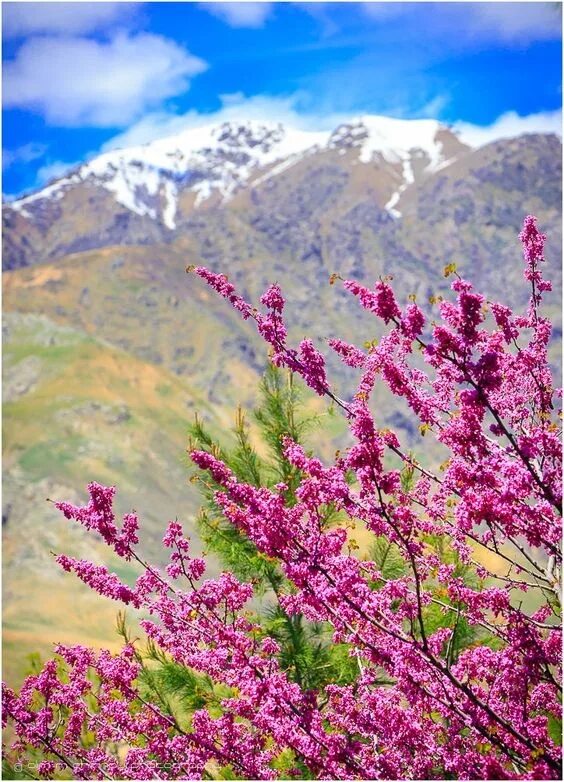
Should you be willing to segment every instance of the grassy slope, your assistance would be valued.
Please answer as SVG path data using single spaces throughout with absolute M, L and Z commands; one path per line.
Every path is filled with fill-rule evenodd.
M 121 514 L 135 506 L 143 521 L 145 550 L 152 551 L 168 519 L 180 516 L 190 531 L 198 496 L 187 482 L 186 423 L 194 407 L 214 421 L 218 420 L 207 403 L 186 382 L 162 368 L 151 365 L 76 331 L 58 326 L 44 316 L 6 313 L 4 355 L 4 581 L 5 661 L 8 678 L 22 672 L 23 649 L 44 651 L 53 640 L 91 641 L 112 639 L 115 605 L 95 599 L 66 575 L 61 575 L 48 550 L 107 559 L 107 553 L 73 528 L 45 498 L 83 500 L 89 479 L 119 486 L 118 507 Z

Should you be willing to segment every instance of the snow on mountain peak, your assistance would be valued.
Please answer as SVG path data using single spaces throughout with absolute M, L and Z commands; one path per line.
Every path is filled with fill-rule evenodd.
M 175 217 L 179 188 L 195 191 L 197 205 L 217 191 L 225 200 L 249 180 L 256 171 L 266 168 L 281 160 L 292 158 L 327 142 L 329 134 L 297 130 L 285 127 L 279 123 L 246 121 L 203 126 L 186 130 L 176 135 L 140 146 L 105 152 L 81 167 L 77 171 L 42 190 L 12 203 L 11 208 L 27 213 L 26 207 L 46 197 L 60 199 L 70 186 L 82 182 L 98 185 L 113 193 L 116 201 L 135 213 L 157 219 L 159 203 L 165 201 L 161 213 L 164 224 L 172 230 L 175 226 Z
M 225 200 L 261 172 L 260 181 L 294 164 L 306 154 L 322 149 L 337 149 L 342 155 L 348 149 L 359 149 L 359 161 L 367 164 L 377 153 L 390 163 L 401 163 L 403 167 L 403 190 L 413 179 L 411 160 L 414 149 L 421 150 L 428 159 L 427 169 L 431 170 L 444 161 L 441 142 L 436 139 L 441 126 L 436 120 L 401 120 L 369 115 L 344 123 L 331 133 L 299 130 L 274 122 L 251 121 L 233 122 L 189 128 L 176 135 L 135 147 L 105 152 L 59 181 L 36 193 L 13 202 L 11 207 L 26 214 L 31 203 L 47 198 L 59 200 L 72 185 L 84 183 L 102 187 L 112 193 L 117 202 L 135 213 L 159 219 L 171 230 L 175 228 L 175 219 L 180 189 L 195 192 L 196 206 L 216 193 Z M 395 204 L 400 192 L 391 197 Z
M 430 168 L 440 162 L 442 146 L 435 136 L 443 127 L 437 120 L 402 120 L 381 116 L 367 115 L 339 126 L 330 137 L 329 147 L 344 148 L 359 147 L 361 162 L 369 162 L 375 153 L 379 153 L 389 162 L 394 163 L 404 160 L 414 150 L 421 150 L 428 156 Z

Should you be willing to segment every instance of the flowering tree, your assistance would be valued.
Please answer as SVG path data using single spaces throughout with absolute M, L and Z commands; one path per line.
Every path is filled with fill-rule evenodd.
M 324 360 L 310 339 L 289 347 L 280 288 L 272 284 L 261 298 L 262 313 L 241 298 L 225 276 L 200 267 L 191 268 L 256 327 L 270 347 L 272 362 L 300 376 L 317 394 L 329 397 L 346 415 L 354 444 L 327 466 L 307 452 L 290 426 L 278 441 L 281 475 L 275 483 L 246 478 L 202 434 L 190 457 L 205 477 L 208 498 L 216 514 L 268 571 L 283 622 L 296 616 L 331 628 L 333 643 L 346 650 L 356 667 L 350 677 L 305 681 L 286 662 L 278 635 L 249 608 L 256 585 L 226 571 L 217 579 L 202 580 L 206 563 L 193 557 L 179 522 L 170 523 L 163 541 L 171 556 L 163 572 L 138 554 L 138 518 L 129 513 L 118 526 L 112 508 L 114 489 L 90 484 L 90 502 L 82 508 L 56 503 L 65 516 L 98 533 L 119 556 L 138 563 L 141 575 L 131 587 L 103 567 L 59 555 L 58 563 L 101 594 L 143 610 L 141 624 L 150 642 L 148 657 L 130 637 L 119 655 L 61 646 L 39 674 L 29 677 L 18 694 L 4 687 L 4 715 L 17 736 L 9 752 L 13 762 L 40 753 L 39 775 L 48 777 L 69 768 L 77 778 L 385 778 L 560 778 L 559 735 L 561 675 L 560 588 L 561 447 L 556 417 L 561 396 L 553 387 L 547 356 L 551 325 L 540 311 L 542 294 L 551 288 L 541 275 L 544 240 L 533 217 L 527 217 L 521 234 L 531 301 L 522 316 L 478 293 L 450 267 L 454 301 L 439 301 L 439 321 L 430 327 L 415 301 L 401 308 L 387 279 L 370 289 L 346 279 L 343 287 L 389 328 L 383 339 L 364 350 L 336 339 L 328 343 L 348 366 L 362 370 L 358 389 L 351 401 L 338 398 L 327 379 Z M 378 378 L 409 405 L 427 438 L 432 436 L 448 450 L 448 458 L 435 473 L 409 454 L 393 431 L 379 429 L 368 404 Z M 184 709 L 176 708 L 170 691 L 148 686 L 161 664 L 207 684 L 210 695 Z M 349 524 L 366 526 L 378 544 L 371 559 L 359 559 L 346 544 Z M 490 572 L 482 563 L 484 554 L 507 566 Z M 246 466 L 254 464 L 247 448 Z

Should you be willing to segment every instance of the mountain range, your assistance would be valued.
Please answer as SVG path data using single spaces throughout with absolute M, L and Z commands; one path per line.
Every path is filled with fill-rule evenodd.
M 148 241 L 170 241 L 195 209 L 225 203 L 243 190 L 255 189 L 269 180 L 313 160 L 323 160 L 325 166 L 348 164 L 363 167 L 379 159 L 378 195 L 387 199 L 381 205 L 390 215 L 399 216 L 396 205 L 404 191 L 422 175 L 440 170 L 469 150 L 450 132 L 431 119 L 408 123 L 384 118 L 366 117 L 327 133 L 294 130 L 275 123 L 227 123 L 188 130 L 176 136 L 137 147 L 105 153 L 39 191 L 12 203 L 6 212 L 16 233 L 26 220 L 26 242 L 10 246 L 6 260 L 9 268 L 69 252 L 83 250 L 109 243 L 136 243 L 143 232 Z M 79 204 L 107 217 L 98 227 L 98 233 L 83 226 L 75 244 L 64 245 L 49 231 L 54 222 L 71 221 Z
M 547 273 L 555 287 L 546 311 L 555 319 L 554 362 L 558 364 L 561 288 L 561 140 L 555 135 L 534 134 L 498 140 L 476 149 L 464 144 L 453 130 L 433 120 L 404 121 L 366 115 L 323 133 L 293 129 L 274 122 L 243 122 L 196 128 L 143 146 L 105 152 L 38 191 L 3 205 L 4 355 L 4 646 L 8 675 L 21 676 L 23 650 L 46 649 L 50 640 L 108 640 L 115 605 L 94 603 L 65 576 L 52 563 L 49 549 L 83 552 L 101 559 L 106 555 L 65 522 L 44 498 L 79 500 L 89 479 L 117 484 L 122 512 L 134 506 L 148 525 L 145 545 L 153 550 L 167 520 L 179 516 L 191 530 L 198 499 L 187 480 L 186 433 L 188 419 L 198 410 L 217 434 L 224 437 L 238 403 L 251 408 L 268 357 L 253 329 L 184 270 L 191 263 L 226 272 L 244 295 L 256 302 L 269 281 L 279 281 L 286 295 L 291 338 L 313 337 L 323 350 L 323 338 L 339 336 L 358 343 L 379 336 L 378 324 L 327 279 L 333 271 L 371 285 L 380 275 L 392 274 L 400 302 L 412 294 L 432 313 L 431 297 L 447 292 L 442 268 L 451 262 L 489 296 L 519 307 L 527 301 L 518 235 L 525 214 L 533 213 L 547 236 Z M 420 438 L 405 409 L 381 391 L 376 399 L 382 425 L 398 427 L 410 448 L 421 448 Z M 316 445 L 325 456 L 345 440 L 345 424 L 330 415 Z M 353 390 L 355 375 L 328 355 L 331 373 L 341 395 Z M 307 397 L 309 406 L 323 413 L 323 402 Z

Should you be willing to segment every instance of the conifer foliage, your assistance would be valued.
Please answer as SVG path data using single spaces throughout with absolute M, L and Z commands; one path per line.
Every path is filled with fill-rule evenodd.
M 146 644 L 133 640 L 122 620 L 123 650 L 118 656 L 77 646 L 56 648 L 59 655 L 27 679 L 19 693 L 3 688 L 3 714 L 17 738 L 7 753 L 12 764 L 41 759 L 34 775 L 88 778 L 303 778 L 344 779 L 561 778 L 561 704 L 560 544 L 561 490 L 560 392 L 554 389 L 547 354 L 552 325 L 541 312 L 543 294 L 551 289 L 541 272 L 545 238 L 528 216 L 521 234 L 530 299 L 523 315 L 478 293 L 449 264 L 444 275 L 454 276 L 451 300 L 440 300 L 432 324 L 414 300 L 401 307 L 387 278 L 368 288 L 353 280 L 343 280 L 343 287 L 388 327 L 383 339 L 360 348 L 335 339 L 328 342 L 346 364 L 361 371 L 354 398 L 342 400 L 330 385 L 323 356 L 309 338 L 290 346 L 281 289 L 272 284 L 261 298 L 262 312 L 243 299 L 224 275 L 199 267 L 191 269 L 256 327 L 270 348 L 273 366 L 284 368 L 343 411 L 353 443 L 328 466 L 308 451 L 303 439 L 309 422 L 299 415 L 296 380 L 272 369 L 264 380 L 258 421 L 269 455 L 261 458 L 253 448 L 243 416 L 238 413 L 234 448 L 219 447 L 198 419 L 192 428 L 190 452 L 205 498 L 199 521 L 202 538 L 226 568 L 218 578 L 205 578 L 205 560 L 195 556 L 179 522 L 171 522 L 162 541 L 170 560 L 163 570 L 144 560 L 138 548 L 138 516 L 129 513 L 118 525 L 112 508 L 115 489 L 91 483 L 86 507 L 56 503 L 65 516 L 101 536 L 114 553 L 140 568 L 135 586 L 129 586 L 102 566 L 59 554 L 59 564 L 101 594 L 140 610 Z M 426 439 L 435 438 L 449 454 L 437 471 L 408 452 L 394 431 L 380 429 L 369 404 L 377 381 L 407 402 Z M 351 526 L 364 528 L 373 540 L 367 553 L 354 549 L 349 533 Z

